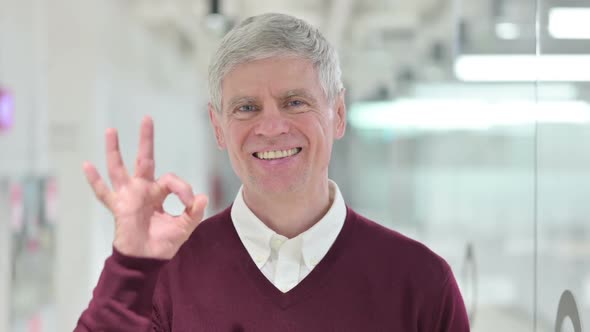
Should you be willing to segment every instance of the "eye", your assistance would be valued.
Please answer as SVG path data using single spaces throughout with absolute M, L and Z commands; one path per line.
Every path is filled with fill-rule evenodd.
M 300 107 L 306 105 L 306 103 L 304 101 L 295 99 L 288 102 L 287 105 L 290 107 Z
M 241 105 L 243 106 L 239 106 L 236 110 L 239 112 L 242 112 L 246 113 L 251 112 L 256 110 L 256 107 L 253 105 Z

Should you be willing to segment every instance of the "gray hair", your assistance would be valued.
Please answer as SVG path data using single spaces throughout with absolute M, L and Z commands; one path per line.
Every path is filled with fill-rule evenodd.
M 323 92 L 331 104 L 342 90 L 341 71 L 337 53 L 333 46 L 329 43 L 319 30 L 303 20 L 284 14 L 270 13 L 247 18 L 225 35 L 209 66 L 209 91 L 212 105 L 217 112 L 221 112 L 222 90 L 222 80 L 235 66 L 248 62 L 278 56 L 291 56 L 300 57 L 311 61 L 317 73 Z

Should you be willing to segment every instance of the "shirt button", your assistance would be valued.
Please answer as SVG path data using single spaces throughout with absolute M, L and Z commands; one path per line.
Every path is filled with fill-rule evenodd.
M 271 248 L 275 251 L 278 251 L 285 241 L 287 239 L 277 234 L 274 234 L 272 238 L 270 244 Z

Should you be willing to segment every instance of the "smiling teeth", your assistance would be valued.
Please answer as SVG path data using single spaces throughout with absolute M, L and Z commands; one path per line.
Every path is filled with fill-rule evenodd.
M 278 159 L 287 157 L 292 156 L 299 152 L 299 148 L 292 148 L 294 149 L 284 150 L 271 151 L 259 152 L 255 153 L 255 156 L 260 159 L 269 160 Z

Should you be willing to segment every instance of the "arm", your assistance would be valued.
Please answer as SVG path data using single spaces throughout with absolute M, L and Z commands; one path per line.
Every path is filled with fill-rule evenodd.
M 156 314 L 152 312 L 152 300 L 159 272 L 166 262 L 165 260 L 130 257 L 123 255 L 114 249 L 112 255 L 106 260 L 105 265 L 97 285 L 93 293 L 93 297 L 88 307 L 82 314 L 74 331 L 78 332 L 95 331 L 165 331 Z
M 458 287 L 455 279 L 449 267 L 443 283 L 429 300 L 427 304 L 429 312 L 426 312 L 424 316 L 427 323 L 420 331 L 439 332 L 470 332 L 469 320 L 460 291 Z
M 96 196 L 112 214 L 115 220 L 115 235 L 113 243 L 113 255 L 107 260 L 89 306 L 80 318 L 75 331 L 165 331 L 169 328 L 160 326 L 157 312 L 152 304 L 159 272 L 166 261 L 172 258 L 202 220 L 208 197 L 201 195 L 194 195 L 191 186 L 173 174 L 169 173 L 156 180 L 154 176 L 155 167 L 153 141 L 154 132 L 152 118 L 144 117 L 141 126 L 140 142 L 133 175 L 129 174 L 123 163 L 119 148 L 117 130 L 109 129 L 106 133 L 106 156 L 109 176 L 112 188 L 108 187 L 92 164 L 84 163 L 84 170 L 86 177 Z M 186 207 L 184 213 L 178 216 L 170 215 L 163 210 L 163 202 L 169 194 L 176 194 Z

